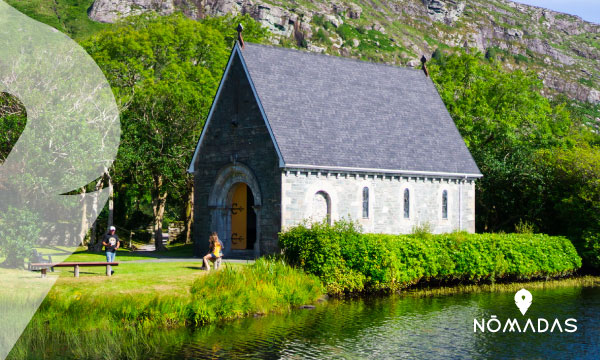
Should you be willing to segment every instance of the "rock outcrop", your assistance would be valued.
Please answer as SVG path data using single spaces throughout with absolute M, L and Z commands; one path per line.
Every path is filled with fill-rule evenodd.
M 162 15 L 167 15 L 173 13 L 175 10 L 175 3 L 171 0 L 164 1 L 160 0 L 129 0 L 125 1 L 121 0 L 101 0 L 93 2 L 94 3 L 89 11 L 89 17 L 93 20 L 101 22 L 110 23 L 114 22 L 120 18 L 152 11 L 156 12 Z
M 464 0 L 457 1 L 453 0 L 423 0 L 424 5 L 427 7 L 427 11 L 429 16 L 436 21 L 441 21 L 447 24 L 452 24 L 459 19 L 463 12 L 465 8 L 466 4 Z

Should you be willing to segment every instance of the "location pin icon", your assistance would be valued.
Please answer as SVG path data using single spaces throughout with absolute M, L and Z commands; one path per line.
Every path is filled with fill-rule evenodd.
M 522 315 L 526 315 L 525 314 L 532 303 L 532 294 L 527 290 L 523 288 L 516 293 L 514 298 L 516 306 L 518 307 L 522 314 Z

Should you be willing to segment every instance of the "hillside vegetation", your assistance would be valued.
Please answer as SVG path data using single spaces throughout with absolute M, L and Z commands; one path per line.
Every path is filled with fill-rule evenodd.
M 76 39 L 80 39 L 108 27 L 108 25 L 103 23 L 97 22 L 90 19 L 87 14 L 88 9 L 92 6 L 94 0 L 6 0 L 7 3 L 32 18 L 55 28 L 63 32 Z
M 378 1 L 350 0 L 325 1 L 319 0 L 292 1 L 288 0 L 227 0 L 199 2 L 188 0 L 167 0 L 158 2 L 147 0 L 31 0 L 9 0 L 10 5 L 77 38 L 87 35 L 101 28 L 103 23 L 114 22 L 123 16 L 153 11 L 163 15 L 180 12 L 193 19 L 201 19 L 207 16 L 248 14 L 272 32 L 271 42 L 307 49 L 313 51 L 410 66 L 418 65 L 422 53 L 428 57 L 437 49 L 450 50 L 472 48 L 501 60 L 505 69 L 526 68 L 537 72 L 550 94 L 557 92 L 581 101 L 600 102 L 600 70 L 597 65 L 600 55 L 600 25 L 587 22 L 578 17 L 505 0 L 382 0 Z

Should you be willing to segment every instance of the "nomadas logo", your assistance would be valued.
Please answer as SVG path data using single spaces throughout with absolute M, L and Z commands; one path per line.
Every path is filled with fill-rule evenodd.
M 503 323 L 498 319 L 496 315 L 491 315 L 489 320 L 484 318 L 479 321 L 475 318 L 473 328 L 475 333 L 480 332 L 489 332 L 493 333 L 500 332 L 524 332 L 540 333 L 551 332 L 566 332 L 570 333 L 578 331 L 576 318 L 569 318 L 561 322 L 557 317 L 552 321 L 542 318 L 533 319 L 529 318 L 520 321 L 515 318 L 509 318 Z M 533 296 L 527 289 L 521 289 L 515 294 L 514 298 L 515 304 L 523 316 L 526 314 L 533 301 Z

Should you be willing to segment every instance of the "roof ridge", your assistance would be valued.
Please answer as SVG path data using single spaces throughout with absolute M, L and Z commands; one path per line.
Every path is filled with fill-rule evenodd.
M 248 42 L 244 42 L 245 45 L 248 45 L 260 47 L 269 48 L 280 51 L 286 51 L 315 56 L 327 57 L 333 59 L 338 59 L 341 61 L 346 61 L 372 65 L 375 66 L 387 67 L 405 71 L 421 72 L 423 70 L 411 67 L 410 67 L 370 61 L 359 59 L 342 56 L 333 55 L 322 53 L 318 53 L 300 49 L 289 48 L 267 44 L 263 44 Z M 243 47 L 241 50 L 243 51 Z

